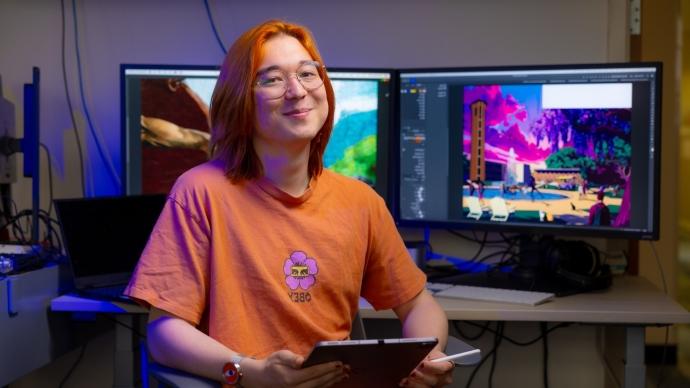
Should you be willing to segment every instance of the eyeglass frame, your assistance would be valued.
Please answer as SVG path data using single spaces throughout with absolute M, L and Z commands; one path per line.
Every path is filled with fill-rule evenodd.
M 321 85 L 310 89 L 305 86 L 297 72 L 288 72 L 276 66 L 271 66 L 258 72 L 255 77 L 254 86 L 262 90 L 262 89 L 267 90 L 268 86 L 262 86 L 258 78 L 262 75 L 269 72 L 279 70 L 286 76 L 286 81 L 284 85 L 282 94 L 277 97 L 273 97 L 268 99 L 278 99 L 284 97 L 288 89 L 288 82 L 290 78 L 295 77 L 300 85 L 305 91 L 310 92 L 318 89 L 324 84 L 326 73 L 326 66 L 317 61 L 313 60 L 299 61 L 298 69 L 305 65 L 311 65 L 315 66 L 319 77 L 321 81 Z

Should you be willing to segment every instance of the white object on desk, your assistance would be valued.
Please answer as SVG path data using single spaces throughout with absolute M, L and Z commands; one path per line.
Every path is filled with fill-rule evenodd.
M 507 303 L 512 303 L 530 305 L 534 306 L 548 301 L 554 298 L 555 294 L 545 292 L 527 291 L 482 287 L 459 285 L 455 285 L 438 291 L 434 293 L 434 297 L 440 297 L 466 299 Z M 434 289 L 427 286 L 428 289 Z

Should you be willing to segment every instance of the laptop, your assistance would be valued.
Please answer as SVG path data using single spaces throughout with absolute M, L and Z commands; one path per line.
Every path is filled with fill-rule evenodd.
M 86 297 L 104 300 L 129 300 L 122 294 L 128 283 L 156 222 L 165 204 L 166 195 L 146 195 L 67 199 L 60 199 L 54 201 L 61 230 L 63 242 L 73 276 L 76 293 Z

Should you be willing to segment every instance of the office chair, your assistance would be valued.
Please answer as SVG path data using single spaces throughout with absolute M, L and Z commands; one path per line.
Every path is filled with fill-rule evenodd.
M 147 375 L 156 380 L 159 388 L 220 388 L 222 384 L 217 381 L 212 380 L 176 369 L 167 367 L 154 362 L 150 362 L 142 369 L 145 381 L 144 387 L 147 388 Z M 446 354 L 454 354 L 463 352 L 473 350 L 474 348 L 457 338 L 449 335 L 446 350 Z M 351 339 L 366 339 L 366 335 L 362 318 L 358 313 L 352 323 Z M 474 365 L 480 361 L 481 355 L 477 354 L 474 358 L 463 360 L 463 365 Z

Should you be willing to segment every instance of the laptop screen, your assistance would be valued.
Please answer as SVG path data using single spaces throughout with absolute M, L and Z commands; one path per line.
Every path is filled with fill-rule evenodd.
M 71 265 L 76 288 L 80 289 L 127 283 L 148 240 L 150 234 L 162 210 L 166 200 L 166 195 L 140 195 L 136 196 L 108 197 L 54 200 L 62 231 L 63 241 Z

